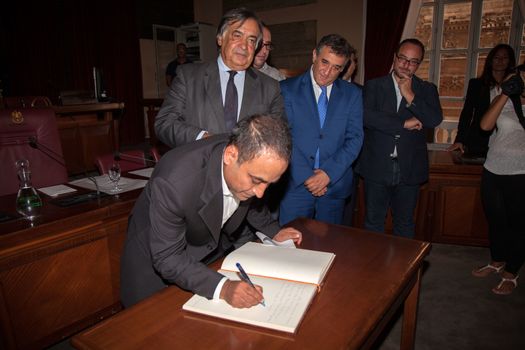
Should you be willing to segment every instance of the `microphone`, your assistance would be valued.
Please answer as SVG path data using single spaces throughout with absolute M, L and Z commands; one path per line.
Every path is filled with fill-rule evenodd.
M 146 163 L 144 164 L 151 163 L 155 163 L 156 165 L 157 161 L 156 160 L 152 158 L 135 156 L 124 153 L 115 150 L 114 155 L 114 159 L 118 161 L 119 160 L 127 160 L 132 161 L 141 160 L 139 161 Z
M 61 155 L 52 149 L 47 146 L 43 144 L 38 142 L 37 138 L 34 136 L 29 136 L 28 138 L 28 142 L 31 148 L 37 149 L 52 159 L 56 162 L 65 167 L 66 167 L 66 165 Z
M 96 188 L 97 198 L 100 198 L 100 190 L 98 184 L 98 183 L 95 177 L 91 176 L 87 176 L 88 179 L 93 182 Z

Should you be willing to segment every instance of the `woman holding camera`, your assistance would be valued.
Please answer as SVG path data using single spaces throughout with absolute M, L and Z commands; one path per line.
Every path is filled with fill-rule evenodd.
M 482 176 L 481 193 L 484 210 L 489 226 L 489 234 L 491 262 L 485 266 L 479 268 L 472 271 L 473 276 L 484 277 L 492 273 L 501 273 L 501 282 L 491 290 L 497 294 L 508 295 L 517 287 L 518 273 L 525 260 L 525 120 L 523 113 L 522 105 L 525 101 L 524 92 L 525 65 L 521 65 L 516 68 L 516 73 L 506 78 L 501 85 L 501 91 L 491 91 L 492 103 L 480 122 L 481 130 L 493 131 L 489 141 L 489 148 Z
M 491 98 L 490 91 L 498 88 L 502 82 L 511 72 L 511 70 L 516 64 L 515 56 L 512 47 L 506 44 L 499 44 L 489 51 L 487 56 L 481 76 L 477 78 L 470 79 L 463 108 L 461 112 L 458 127 L 458 131 L 453 145 L 448 148 L 448 151 L 460 150 L 460 152 L 473 157 L 485 157 L 487 153 L 490 133 L 481 129 L 480 124 L 481 119 L 490 106 Z

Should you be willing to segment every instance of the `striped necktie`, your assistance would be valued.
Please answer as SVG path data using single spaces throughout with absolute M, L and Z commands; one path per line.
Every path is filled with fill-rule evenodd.
M 227 71 L 230 75 L 227 85 L 225 97 L 224 108 L 224 116 L 226 128 L 228 132 L 232 130 L 235 126 L 237 122 L 238 100 L 238 95 L 236 87 L 234 83 L 234 76 L 238 73 L 235 71 Z

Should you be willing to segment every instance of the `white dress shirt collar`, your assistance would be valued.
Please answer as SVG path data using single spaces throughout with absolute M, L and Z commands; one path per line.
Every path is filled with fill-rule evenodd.
M 322 91 L 320 86 L 317 83 L 314 78 L 313 73 L 313 66 L 310 70 L 310 74 L 312 85 L 314 92 L 316 100 L 316 102 L 317 102 Z M 329 100 L 331 94 L 332 86 L 333 88 L 333 83 L 327 86 L 327 99 Z
M 222 160 L 221 165 L 221 177 L 222 181 L 223 203 L 223 208 L 221 228 L 227 220 L 232 216 L 239 206 L 240 201 L 233 194 L 230 190 L 224 178 L 224 164 Z
M 219 71 L 220 80 L 221 86 L 221 93 L 223 105 L 224 105 L 226 90 L 228 81 L 230 76 L 229 71 L 233 70 L 227 66 L 224 62 L 220 53 L 217 60 Z M 238 71 L 234 78 L 234 83 L 237 90 L 238 96 L 238 106 L 237 117 L 239 116 L 242 104 L 243 93 L 244 89 L 244 84 L 246 73 L 245 69 L 242 71 Z
M 401 105 L 402 96 L 400 91 L 399 86 L 396 79 L 395 80 L 394 72 L 391 73 L 393 74 L 391 74 L 394 85 L 396 95 L 397 107 L 397 111 L 399 111 L 400 103 Z

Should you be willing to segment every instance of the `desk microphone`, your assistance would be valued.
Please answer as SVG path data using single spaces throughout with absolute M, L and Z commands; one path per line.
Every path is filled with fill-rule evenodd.
M 66 165 L 61 155 L 52 149 L 47 146 L 43 144 L 38 142 L 37 138 L 35 136 L 31 136 L 29 137 L 28 138 L 28 142 L 31 148 L 37 149 L 38 150 L 58 163 L 64 167 L 66 167 Z
M 117 151 L 115 152 L 114 153 L 114 159 L 117 160 L 131 160 L 129 161 L 139 160 L 147 164 L 148 162 L 157 164 L 157 160 L 150 158 L 144 157 L 134 156 Z

